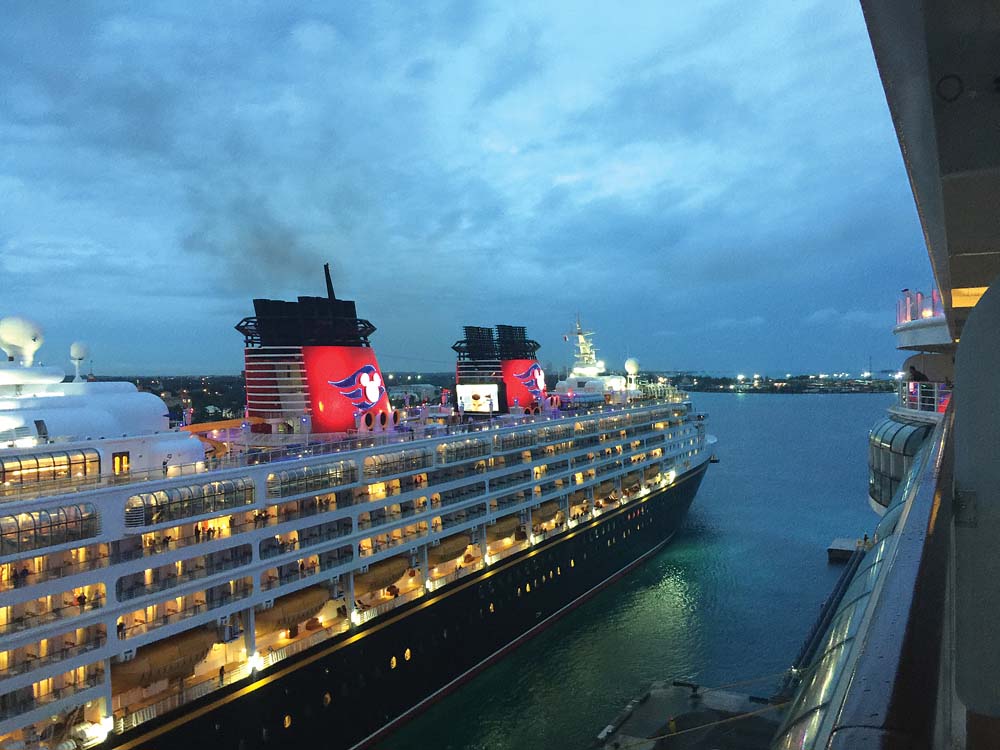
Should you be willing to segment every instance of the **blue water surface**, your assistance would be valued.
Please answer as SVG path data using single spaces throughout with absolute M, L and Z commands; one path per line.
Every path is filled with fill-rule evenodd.
M 867 504 L 867 431 L 891 402 L 891 394 L 755 395 L 693 393 L 696 408 L 709 413 L 709 432 L 720 438 L 716 451 L 722 462 L 710 467 L 684 527 L 661 553 L 418 717 L 380 745 L 381 750 L 409 748 L 519 750 L 586 747 L 620 709 L 654 680 L 686 679 L 713 686 L 777 674 L 791 663 L 842 569 L 827 563 L 826 548 L 834 537 L 858 537 L 874 528 L 876 517 Z M 745 688 L 764 696 L 778 683 L 774 676 Z

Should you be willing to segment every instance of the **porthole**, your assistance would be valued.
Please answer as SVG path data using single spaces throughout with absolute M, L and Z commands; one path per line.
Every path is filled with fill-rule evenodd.
M 330 693 L 326 692 L 323 696 L 322 702 L 324 707 L 329 707 L 332 702 L 332 697 Z
M 491 614 L 495 612 L 495 608 L 493 603 L 491 602 L 489 606 L 489 610 Z
M 570 568 L 575 567 L 575 563 L 574 559 L 571 559 L 570 564 Z
M 283 725 L 285 729 L 289 729 L 291 727 L 292 723 L 292 717 L 289 715 L 285 715 L 283 722 Z
M 557 566 L 556 571 L 557 575 L 561 575 L 561 567 Z
M 410 660 L 412 655 L 411 651 L 408 647 L 404 652 L 404 660 L 408 661 Z
M 550 581 L 553 577 L 553 572 L 550 568 L 549 575 L 548 573 Z
M 392 656 L 390 660 L 390 667 L 391 669 L 395 669 L 397 665 L 397 660 L 396 656 Z
M 531 585 L 530 583 L 526 583 L 525 589 L 526 593 L 530 593 L 531 589 Z

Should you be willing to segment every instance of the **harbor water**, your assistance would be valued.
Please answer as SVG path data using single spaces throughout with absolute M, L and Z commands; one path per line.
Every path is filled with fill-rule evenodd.
M 789 666 L 842 569 L 827 563 L 826 547 L 834 537 L 859 537 L 875 528 L 876 517 L 867 504 L 867 431 L 892 401 L 892 394 L 771 395 L 695 393 L 695 406 L 709 414 L 709 432 L 718 436 L 721 463 L 711 466 L 682 531 L 654 558 L 432 707 L 379 745 L 380 750 L 433 747 L 442 750 L 524 750 L 586 747 L 621 708 L 654 680 L 683 679 L 710 686 L 764 678 L 744 689 L 765 696 L 778 684 L 777 674 Z

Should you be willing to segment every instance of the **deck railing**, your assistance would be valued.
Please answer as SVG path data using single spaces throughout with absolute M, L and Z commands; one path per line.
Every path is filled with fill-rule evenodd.
M 637 410 L 641 411 L 682 402 L 683 394 L 675 397 L 654 400 L 637 407 L 618 405 L 595 406 L 591 409 L 557 412 L 522 417 L 502 416 L 491 420 L 455 425 L 419 425 L 411 431 L 400 431 L 351 435 L 345 433 L 288 435 L 281 439 L 301 441 L 284 447 L 233 454 L 223 458 L 169 466 L 166 470 L 132 471 L 126 474 L 63 479 L 24 485 L 0 486 L 0 502 L 85 491 L 104 487 L 130 485 L 258 465 L 295 460 L 308 456 L 327 455 L 368 448 L 410 444 L 415 440 L 463 436 L 533 424 L 543 425 L 560 420 L 575 420 L 591 415 Z M 58 450 L 59 440 L 36 447 L 35 453 L 49 445 Z M 439 458 L 442 465 L 448 462 Z
M 953 386 L 950 382 L 902 381 L 897 384 L 898 404 L 900 408 L 924 412 L 935 412 L 942 415 L 946 410 L 951 400 Z

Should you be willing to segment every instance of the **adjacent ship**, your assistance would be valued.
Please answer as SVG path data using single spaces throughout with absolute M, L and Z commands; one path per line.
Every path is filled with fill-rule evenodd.
M 367 746 L 659 550 L 680 526 L 710 460 L 704 417 L 671 385 L 642 383 L 633 360 L 624 376 L 604 376 L 589 334 L 576 325 L 576 367 L 550 394 L 535 354 L 539 346 L 518 326 L 468 327 L 458 344 L 455 394 L 449 402 L 395 410 L 369 338 L 376 327 L 357 316 L 355 302 L 336 298 L 327 270 L 327 297 L 254 301 L 255 314 L 236 326 L 245 339 L 247 417 L 231 423 L 171 428 L 163 400 L 128 383 L 89 382 L 78 376 L 83 347 L 72 347 L 78 377 L 67 383 L 60 369 L 33 365 L 42 332 L 23 319 L 0 321 L 0 342 L 8 355 L 0 380 L 0 748 L 177 748 L 187 743 L 245 750 L 312 743 L 333 749 Z

